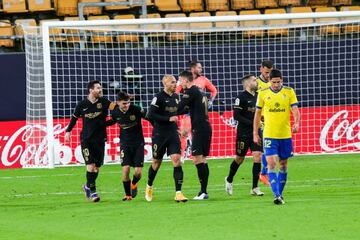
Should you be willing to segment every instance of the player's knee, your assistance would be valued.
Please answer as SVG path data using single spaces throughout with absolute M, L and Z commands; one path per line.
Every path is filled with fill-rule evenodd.
M 235 158 L 235 162 L 240 165 L 241 164 L 242 164 L 245 158 L 244 156 L 236 156 Z
M 142 174 L 142 169 L 140 168 L 135 168 L 134 174 L 139 180 L 141 178 Z
M 266 159 L 268 163 L 268 169 L 273 170 L 276 168 L 276 158 L 272 156 L 271 157 L 267 157 Z
M 173 162 L 173 166 L 176 167 L 181 166 L 181 155 L 177 154 L 175 154 L 171 156 L 172 162 Z
M 88 172 L 98 172 L 99 170 L 93 162 L 92 164 L 90 164 L 86 165 L 86 168 Z
M 161 165 L 161 161 L 154 159 L 153 159 L 152 163 L 152 167 L 154 170 L 158 170 L 159 169 Z
M 261 161 L 262 153 L 260 152 L 253 152 L 253 159 L 254 163 L 260 163 Z
M 279 163 L 279 169 L 285 171 L 287 170 L 287 159 L 285 160 L 280 160 Z

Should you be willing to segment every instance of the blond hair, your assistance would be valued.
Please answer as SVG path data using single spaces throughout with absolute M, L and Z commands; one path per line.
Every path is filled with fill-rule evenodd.
M 165 82 L 167 82 L 174 79 L 175 77 L 173 75 L 167 74 L 163 76 L 165 77 L 162 78 L 162 82 L 165 87 Z

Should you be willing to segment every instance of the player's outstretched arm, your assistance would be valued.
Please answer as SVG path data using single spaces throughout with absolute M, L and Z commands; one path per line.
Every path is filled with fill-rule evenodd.
M 262 110 L 261 108 L 257 108 L 255 114 L 253 126 L 253 141 L 259 145 L 261 145 L 261 139 L 259 135 L 259 130 L 261 118 L 261 114 Z
M 294 122 L 292 130 L 293 133 L 297 133 L 299 131 L 300 119 L 300 113 L 297 105 L 295 105 L 291 107 L 291 111 L 293 115 L 294 119 Z

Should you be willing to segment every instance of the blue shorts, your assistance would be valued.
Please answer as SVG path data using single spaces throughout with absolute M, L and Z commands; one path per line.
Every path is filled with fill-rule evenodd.
M 263 144 L 265 155 L 266 156 L 278 155 L 280 160 L 285 159 L 286 159 L 293 156 L 293 151 L 292 140 L 291 138 L 285 139 L 280 139 L 264 138 L 264 144 Z

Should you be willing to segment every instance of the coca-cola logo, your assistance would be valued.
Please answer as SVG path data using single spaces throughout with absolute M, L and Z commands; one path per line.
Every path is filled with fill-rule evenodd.
M 13 165 L 17 162 L 20 162 L 20 165 L 24 166 L 29 165 L 45 166 L 48 164 L 47 149 L 46 127 L 40 124 L 35 125 L 27 125 L 20 128 L 9 137 L 5 145 L 1 154 L 1 161 L 4 166 L 8 167 Z M 54 126 L 54 136 L 57 136 L 66 130 L 59 124 Z
M 342 110 L 333 115 L 325 124 L 321 131 L 320 138 L 320 145 L 323 150 L 331 152 L 336 151 L 343 149 L 356 148 L 360 150 L 360 119 L 355 120 L 351 123 L 348 118 L 349 114 L 348 110 Z
M 1 153 L 1 162 L 4 167 L 11 167 L 19 165 L 23 167 L 44 166 L 48 166 L 48 144 L 46 126 L 39 124 L 35 125 L 28 125 L 18 128 L 11 136 L 7 136 L 1 139 L 6 141 Z M 60 124 L 56 124 L 54 127 L 54 161 L 55 165 L 80 164 L 85 163 L 81 151 L 81 147 L 77 140 L 73 138 L 74 142 L 69 146 L 61 142 L 59 137 L 64 134 L 66 128 Z M 114 151 L 115 155 L 109 153 L 109 151 L 112 147 L 110 143 L 105 144 L 105 151 L 104 162 L 120 162 L 119 151 L 119 137 L 114 137 L 111 142 L 116 145 Z M 150 161 L 152 155 L 151 138 L 145 138 L 145 144 L 144 148 L 145 152 L 145 161 Z M 74 138 L 78 138 L 78 136 L 74 136 Z

